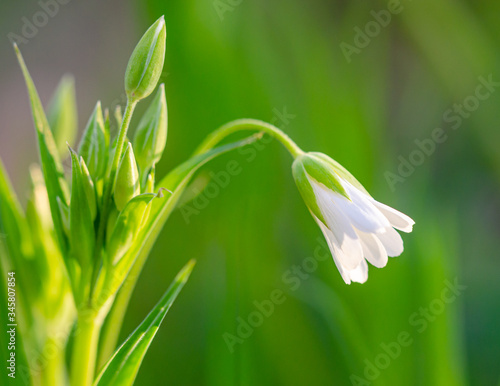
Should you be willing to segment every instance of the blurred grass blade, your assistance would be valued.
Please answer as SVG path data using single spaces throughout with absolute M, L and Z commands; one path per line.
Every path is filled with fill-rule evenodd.
M 94 386 L 125 386 L 132 385 L 134 382 L 143 359 L 155 335 L 165 316 L 191 274 L 195 261 L 191 260 L 178 274 L 174 281 L 158 303 L 142 323 L 129 337 L 115 353 L 104 368 L 95 383 Z
M 44 111 L 36 89 L 18 47 L 14 45 L 15 50 L 25 79 L 30 99 L 32 109 L 32 113 L 37 134 L 39 148 L 42 167 L 49 198 L 51 212 L 58 241 L 62 250 L 66 250 L 67 246 L 62 223 L 56 198 L 60 197 L 66 202 L 68 202 L 69 191 L 65 180 L 62 166 L 60 162 L 55 143 Z
M 56 146 L 60 156 L 65 158 L 67 155 L 67 144 L 74 147 L 74 143 L 78 129 L 78 123 L 76 99 L 75 84 L 74 79 L 71 75 L 66 75 L 61 80 L 49 104 L 47 111 L 47 116 L 50 128 L 51 128 Z

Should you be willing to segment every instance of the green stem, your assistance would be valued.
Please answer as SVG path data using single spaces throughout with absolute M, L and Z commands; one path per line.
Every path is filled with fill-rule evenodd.
M 195 154 L 201 154 L 211 149 L 226 137 L 239 131 L 253 130 L 265 132 L 281 142 L 294 158 L 304 153 L 288 135 L 274 125 L 259 120 L 251 119 L 240 119 L 228 123 L 222 126 L 207 137 L 203 143 L 196 150 Z
M 71 386 L 89 386 L 93 384 L 98 341 L 100 330 L 102 323 L 101 319 L 92 311 L 87 309 L 79 313 L 77 329 L 75 333 L 75 338 L 72 355 L 71 378 Z
M 111 207 L 111 198 L 115 184 L 116 176 L 123 151 L 123 149 L 131 119 L 137 103 L 128 101 L 126 106 L 120 130 L 116 148 L 110 172 L 110 174 L 106 180 L 102 203 L 102 208 L 94 254 L 94 263 L 89 300 L 90 301 L 98 275 L 101 263 L 101 251 L 104 241 L 106 227 Z

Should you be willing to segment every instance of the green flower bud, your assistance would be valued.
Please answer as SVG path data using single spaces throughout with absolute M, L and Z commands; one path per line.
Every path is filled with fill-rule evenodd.
M 125 88 L 129 102 L 136 102 L 150 95 L 156 86 L 161 75 L 164 63 L 166 38 L 166 29 L 163 15 L 145 33 L 135 48 L 129 60 L 125 76 Z
M 88 202 L 90 210 L 92 221 L 96 220 L 97 213 L 96 192 L 93 181 L 83 158 L 84 157 L 80 157 L 80 162 L 83 176 L 82 183 Z
M 144 216 L 148 212 L 149 205 L 156 195 L 152 194 L 141 194 L 130 200 L 119 216 L 109 239 L 106 249 L 107 253 L 107 257 L 113 265 L 117 264 L 132 245 L 141 225 L 144 221 Z
M 161 159 L 164 150 L 166 145 L 167 137 L 167 107 L 165 93 L 164 84 L 161 84 L 157 93 L 146 112 L 139 123 L 134 138 L 134 148 L 139 168 L 142 173 L 147 173 L 150 168 Z
M 70 210 L 70 245 L 73 254 L 80 264 L 83 267 L 89 264 L 92 258 L 95 240 L 95 234 L 93 222 L 91 217 L 91 213 L 86 193 L 84 187 L 84 179 L 86 179 L 83 173 L 77 154 L 70 148 L 72 164 L 72 184 Z
M 78 129 L 78 123 L 75 88 L 74 83 L 74 77 L 66 75 L 62 78 L 49 104 L 47 117 L 59 154 L 63 156 L 67 155 L 67 151 L 66 144 L 73 145 Z
M 133 150 L 132 145 L 129 143 L 121 161 L 118 169 L 114 191 L 114 197 L 116 206 L 119 211 L 122 211 L 130 200 L 137 195 L 140 194 L 140 187 L 139 174 Z
M 100 102 L 98 102 L 90 118 L 79 146 L 78 152 L 83 158 L 94 181 L 97 181 L 104 176 L 106 170 L 109 141 L 109 135 L 106 131 L 105 125 Z

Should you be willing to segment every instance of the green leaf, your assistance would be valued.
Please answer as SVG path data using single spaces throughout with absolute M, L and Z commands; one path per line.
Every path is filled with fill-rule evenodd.
M 129 60 L 126 71 L 125 78 L 125 88 L 129 102 L 135 102 L 148 96 L 152 93 L 157 84 L 162 72 L 165 58 L 166 30 L 164 17 L 162 16 L 145 33 L 135 48 Z
M 66 75 L 61 80 L 49 104 L 47 115 L 48 121 L 60 156 L 63 157 L 67 156 L 67 144 L 73 147 L 78 128 L 78 120 L 77 113 L 76 96 L 74 79 L 71 75 Z
M 111 358 L 106 365 L 93 385 L 97 386 L 125 386 L 132 385 L 134 382 L 143 359 L 153 339 L 165 316 L 191 274 L 195 261 L 191 260 L 178 274 L 172 284 L 151 312 L 139 326 L 127 339 Z
M 143 116 L 136 130 L 133 143 L 136 157 L 141 173 L 147 173 L 153 165 L 157 163 L 161 158 L 166 145 L 168 128 L 167 111 L 167 107 L 164 84 L 161 84 L 157 93 L 154 99 Z
M 78 152 L 83 158 L 95 183 L 102 177 L 103 177 L 106 170 L 109 142 L 109 136 L 107 135 L 100 101 L 97 103 L 94 110 L 88 122 L 84 133 L 78 148 Z
M 29 94 L 34 122 L 37 134 L 40 155 L 43 173 L 48 193 L 51 212 L 58 241 L 63 252 L 67 247 L 56 197 L 61 197 L 62 200 L 68 203 L 69 193 L 62 166 L 60 162 L 56 146 L 44 111 L 36 89 L 17 45 L 14 45 L 15 50 L 23 73 Z

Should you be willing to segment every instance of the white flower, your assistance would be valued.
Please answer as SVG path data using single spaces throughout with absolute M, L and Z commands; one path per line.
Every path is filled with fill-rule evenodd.
M 411 232 L 414 222 L 411 218 L 396 210 L 373 199 L 352 175 L 340 165 L 323 154 L 315 153 L 308 153 L 299 157 L 294 164 L 294 176 L 298 186 L 314 218 L 320 227 L 327 241 L 335 263 L 342 277 L 347 284 L 354 282 L 364 283 L 368 277 L 368 266 L 367 261 L 376 267 L 381 268 L 387 264 L 388 257 L 399 256 L 403 251 L 403 242 L 400 235 L 395 229 L 405 232 Z

